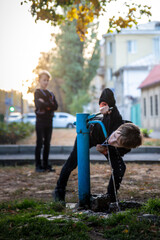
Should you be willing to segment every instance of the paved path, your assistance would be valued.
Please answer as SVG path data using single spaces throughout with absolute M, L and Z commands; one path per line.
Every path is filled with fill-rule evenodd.
M 152 138 L 159 139 L 160 139 L 160 131 L 153 131 L 149 136 Z
M 17 165 L 30 164 L 34 164 L 34 154 L 35 146 L 28 146 L 6 145 L 2 146 L 1 144 L 0 149 L 0 165 L 4 166 L 7 165 Z M 160 163 L 160 147 L 141 147 L 133 150 L 129 153 L 124 156 L 124 160 L 125 162 L 148 163 Z M 51 149 L 49 157 L 50 163 L 56 165 L 62 165 L 67 159 L 72 149 L 72 147 L 60 146 L 52 146 Z M 90 161 L 94 163 L 103 163 L 107 162 L 106 158 L 101 154 L 96 151 L 93 147 L 90 151 Z
M 1 155 L 0 164 L 1 165 L 14 165 L 33 164 L 34 162 L 34 155 L 30 154 L 12 154 L 10 155 Z M 160 163 L 160 154 L 145 153 L 140 153 L 138 154 L 126 154 L 123 159 L 124 159 L 125 162 L 144 163 Z M 67 159 L 69 155 L 70 154 L 50 154 L 50 155 L 49 159 L 52 164 L 58 165 L 62 165 Z M 95 154 L 91 154 L 90 157 L 90 161 L 93 163 L 103 163 L 107 162 L 106 158 L 102 155 Z

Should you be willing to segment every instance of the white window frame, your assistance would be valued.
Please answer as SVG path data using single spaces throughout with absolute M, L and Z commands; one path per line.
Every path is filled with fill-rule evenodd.
M 152 118 L 154 114 L 153 113 L 153 96 L 150 96 L 150 115 Z
M 112 72 L 113 74 L 112 68 L 107 68 L 107 77 L 108 81 L 112 81 Z
M 155 56 L 160 58 L 160 36 L 156 36 L 158 37 L 154 37 L 153 40 L 153 51 L 155 55 Z
M 155 97 L 155 105 L 154 103 L 155 107 L 155 116 L 159 116 L 159 111 L 158 98 L 158 94 L 155 94 L 154 99 Z
M 147 109 L 146 98 L 143 98 L 143 103 L 144 113 L 144 117 L 147 117 Z
M 111 55 L 113 51 L 113 45 L 112 41 L 108 41 L 107 44 L 107 55 Z
M 137 52 L 137 40 L 128 40 L 127 43 L 127 49 L 128 53 L 133 54 Z

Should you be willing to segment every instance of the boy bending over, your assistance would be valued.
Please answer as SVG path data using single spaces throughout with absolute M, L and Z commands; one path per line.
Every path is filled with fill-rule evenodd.
M 129 148 L 138 147 L 142 142 L 142 136 L 138 127 L 133 124 L 125 124 L 116 106 L 116 103 L 113 92 L 108 88 L 104 88 L 99 99 L 99 104 L 100 110 L 103 115 L 102 121 L 106 129 L 107 133 L 109 137 L 107 140 L 109 145 L 108 146 L 115 182 L 116 192 L 120 187 L 120 185 L 126 169 L 126 167 L 122 157 L 132 149 Z M 71 173 L 77 166 L 77 138 L 76 140 L 73 149 L 70 155 L 62 168 L 56 187 L 53 193 L 53 199 L 56 201 L 60 201 L 65 202 L 65 198 L 66 188 L 69 177 Z M 95 124 L 90 127 L 90 148 L 97 145 L 97 150 L 105 154 L 106 158 L 108 158 L 107 148 L 105 146 L 101 146 L 106 140 L 103 133 L 100 124 Z M 106 194 L 108 199 L 108 203 L 117 201 L 116 200 L 115 192 L 113 182 L 112 175 L 111 175 L 108 186 Z M 133 132 L 136 133 L 133 138 Z

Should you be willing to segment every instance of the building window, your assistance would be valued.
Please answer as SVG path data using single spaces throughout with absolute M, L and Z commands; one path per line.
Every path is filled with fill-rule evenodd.
M 144 115 L 146 118 L 146 98 L 143 99 L 144 111 Z
M 153 50 L 156 57 L 160 57 L 160 37 L 155 37 L 153 40 Z
M 112 50 L 114 49 L 112 49 L 113 45 L 112 47 L 112 42 L 110 41 L 108 42 L 107 43 L 107 55 L 108 55 L 112 54 Z
M 155 28 L 156 30 L 160 30 L 160 23 L 156 23 Z
M 132 53 L 130 54 L 136 53 L 137 49 L 137 41 L 135 40 L 129 40 L 128 42 L 127 40 L 128 53 Z
M 112 81 L 112 68 L 108 68 L 107 71 L 107 77 L 108 81 Z
M 155 115 L 158 116 L 158 95 L 155 95 Z
M 150 98 L 150 115 L 153 116 L 153 99 L 151 95 Z

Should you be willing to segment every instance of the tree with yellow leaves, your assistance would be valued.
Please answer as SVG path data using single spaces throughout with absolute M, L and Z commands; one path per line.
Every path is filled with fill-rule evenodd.
M 47 22 L 51 22 L 54 25 L 62 24 L 61 23 L 66 20 L 73 21 L 75 18 L 77 22 L 76 29 L 77 33 L 79 36 L 82 42 L 85 38 L 89 24 L 93 22 L 97 18 L 106 11 L 108 4 L 114 1 L 124 1 L 122 0 L 81 0 L 83 1 L 77 0 L 23 0 L 20 4 L 27 3 L 31 3 L 30 8 L 32 16 L 36 17 L 35 21 L 39 20 L 43 20 Z M 137 4 L 134 0 L 126 0 L 123 4 L 129 9 L 124 17 L 118 15 L 117 20 L 114 16 L 109 19 L 109 27 L 108 32 L 115 28 L 118 32 L 123 28 L 130 27 L 134 24 L 138 24 L 138 20 L 142 14 L 143 15 L 151 16 L 150 7 L 146 5 Z

